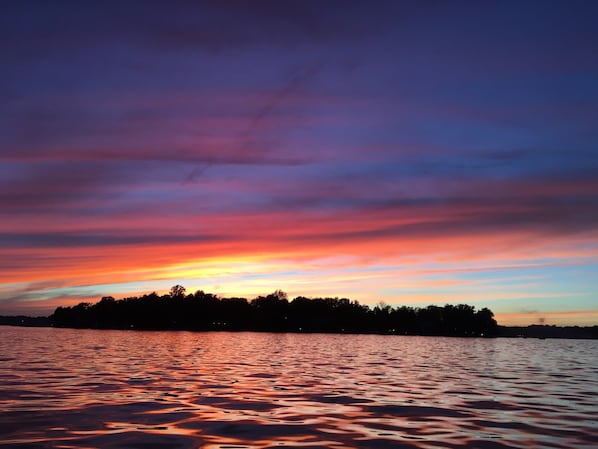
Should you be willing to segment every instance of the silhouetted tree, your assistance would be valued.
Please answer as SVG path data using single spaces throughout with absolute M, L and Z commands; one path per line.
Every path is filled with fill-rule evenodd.
M 474 324 L 475 322 L 474 329 L 477 334 L 484 336 L 494 336 L 498 335 L 498 325 L 491 310 L 486 307 L 475 313 Z
M 180 285 L 174 285 L 170 290 L 170 297 L 174 299 L 175 298 L 181 298 L 185 296 L 186 291 L 185 287 L 184 287 Z
M 393 329 L 395 329 L 395 333 L 407 335 L 416 335 L 419 331 L 418 314 L 415 308 L 404 306 L 402 306 L 395 309 L 391 312 L 391 321 Z
M 266 296 L 260 296 L 252 300 L 250 304 L 254 311 L 254 324 L 261 330 L 271 330 L 280 331 L 287 330 L 288 326 L 288 318 L 287 314 L 289 305 L 286 293 L 276 289 L 275 292 Z
M 381 330 L 385 332 L 389 332 L 392 331 L 391 312 L 391 307 L 383 302 L 379 302 L 374 308 L 372 312 L 373 312 L 374 324 L 375 329 Z
M 361 332 L 461 336 L 497 335 L 498 327 L 491 311 L 486 308 L 476 312 L 474 307 L 462 304 L 458 305 L 432 306 L 420 309 L 405 306 L 394 308 L 382 302 L 377 304 L 373 309 L 346 298 L 308 298 L 300 296 L 289 302 L 287 294 L 279 289 L 266 296 L 258 296 L 249 302 L 244 298 L 219 298 L 215 295 L 199 290 L 186 296 L 184 287 L 176 284 L 167 295 L 160 296 L 155 293 L 117 300 L 110 296 L 103 297 L 97 304 L 81 303 L 73 307 L 58 307 L 49 319 L 54 326 L 84 328 L 148 329 L 230 330 L 324 332 Z

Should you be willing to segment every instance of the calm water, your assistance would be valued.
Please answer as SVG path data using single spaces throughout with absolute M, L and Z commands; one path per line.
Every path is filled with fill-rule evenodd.
M 0 327 L 0 448 L 220 448 L 224 449 L 265 448 L 598 448 L 598 341 L 514 339 L 459 339 L 381 336 L 105 331 Z

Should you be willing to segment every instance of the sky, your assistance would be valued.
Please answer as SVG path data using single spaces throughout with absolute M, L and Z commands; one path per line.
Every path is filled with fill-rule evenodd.
M 224 296 L 252 297 L 282 289 L 291 297 L 347 297 L 365 304 L 424 306 L 464 303 L 493 310 L 499 324 L 598 325 L 598 1 L 136 1 L 7 1 L 2 3 L 0 31 L 0 314 L 48 315 L 58 306 L 169 290 L 175 284 Z

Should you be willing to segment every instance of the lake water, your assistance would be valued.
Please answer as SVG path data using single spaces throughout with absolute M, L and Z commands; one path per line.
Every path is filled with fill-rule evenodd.
M 211 448 L 232 449 L 263 448 L 598 448 L 598 341 L 515 339 L 472 339 L 355 335 L 101 331 L 40 328 L 0 327 L 0 448 L 130 448 L 134 449 Z

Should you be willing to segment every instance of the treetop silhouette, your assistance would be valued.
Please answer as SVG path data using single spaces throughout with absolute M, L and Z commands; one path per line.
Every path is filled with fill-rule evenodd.
M 405 306 L 394 307 L 381 303 L 372 308 L 346 298 L 308 298 L 299 296 L 290 301 L 285 291 L 277 290 L 266 296 L 259 296 L 249 301 L 245 298 L 220 298 L 216 295 L 199 290 L 192 294 L 186 294 L 186 289 L 180 285 L 174 285 L 168 294 L 160 296 L 154 292 L 137 297 L 129 297 L 118 300 L 108 296 L 93 304 L 83 302 L 73 307 L 58 307 L 49 318 L 53 326 L 60 327 L 111 329 L 212 331 L 217 330 L 240 331 L 311 332 L 374 333 L 414 335 L 463 336 L 495 336 L 499 330 L 492 311 L 486 308 L 476 311 L 475 307 L 463 304 L 417 308 Z

